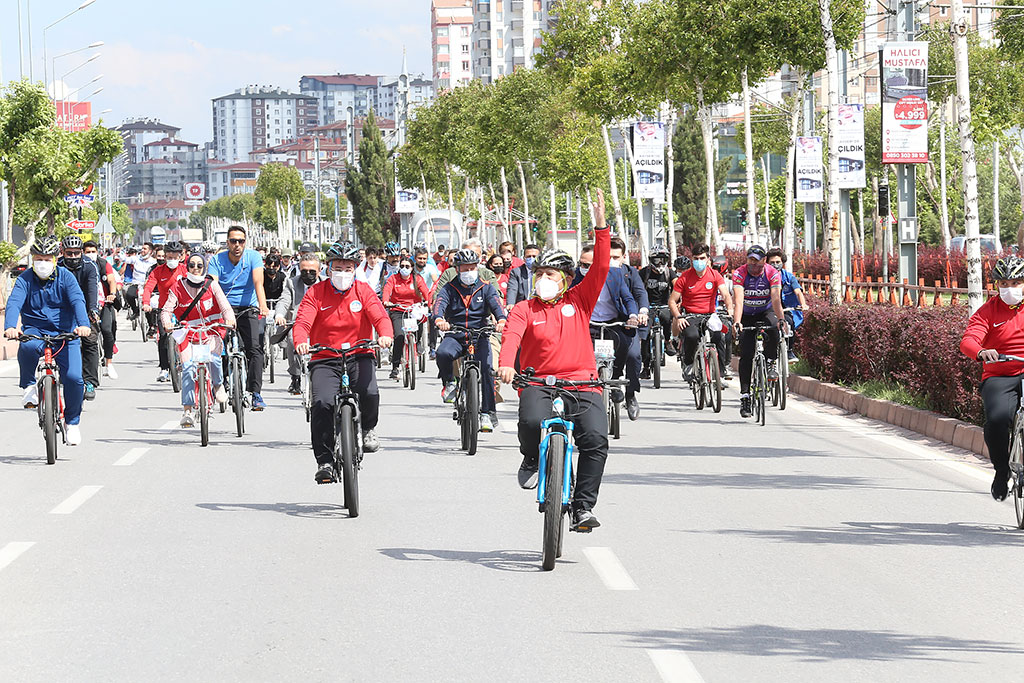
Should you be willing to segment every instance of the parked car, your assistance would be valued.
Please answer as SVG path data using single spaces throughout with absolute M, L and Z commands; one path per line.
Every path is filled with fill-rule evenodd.
M 981 250 L 984 253 L 994 253 L 998 251 L 996 240 L 994 234 L 980 234 Z M 950 251 L 965 251 L 966 245 L 966 236 L 956 236 L 951 239 L 950 247 Z

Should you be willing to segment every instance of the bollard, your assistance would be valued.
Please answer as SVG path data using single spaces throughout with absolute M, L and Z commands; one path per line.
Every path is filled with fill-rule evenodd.
M 907 307 L 913 306 L 913 301 L 910 292 L 909 288 L 908 279 L 904 278 L 902 281 L 903 286 L 902 287 L 903 296 L 902 299 L 902 306 Z
M 918 300 L 917 305 L 920 309 L 928 306 L 927 297 L 925 291 L 925 283 L 924 278 L 919 278 L 918 287 L 919 287 L 918 294 Z
M 959 294 L 956 290 L 958 289 L 958 283 L 956 279 L 952 279 L 952 291 L 950 303 L 951 305 L 955 305 L 959 303 Z

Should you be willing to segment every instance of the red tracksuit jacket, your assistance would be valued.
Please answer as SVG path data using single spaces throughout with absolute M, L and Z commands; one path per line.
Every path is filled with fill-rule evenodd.
M 1011 308 L 997 296 L 991 298 L 971 316 L 960 345 L 961 352 L 973 359 L 977 359 L 978 353 L 983 349 L 994 349 L 1003 354 L 1020 356 L 1024 356 L 1024 304 Z M 1024 372 L 1024 364 L 1009 361 L 998 363 L 984 363 L 983 368 L 983 379 L 993 376 L 1014 376 Z

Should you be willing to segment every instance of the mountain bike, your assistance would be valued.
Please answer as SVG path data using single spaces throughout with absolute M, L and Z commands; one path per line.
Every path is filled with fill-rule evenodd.
M 773 407 L 779 407 L 781 411 L 786 409 L 788 390 L 788 369 L 789 341 L 793 336 L 793 332 L 787 321 L 785 333 L 780 332 L 780 336 L 778 348 L 778 354 L 776 363 L 779 380 L 770 387 Z M 783 308 L 783 313 L 799 310 L 794 308 Z
M 689 378 L 689 383 L 694 396 L 696 410 L 702 410 L 706 406 L 711 407 L 716 414 L 722 410 L 722 392 L 721 369 L 718 348 L 712 339 L 712 332 L 709 326 L 709 321 L 713 314 L 694 314 L 687 316 L 688 324 L 699 326 L 698 346 L 695 351 L 692 371 Z
M 489 325 L 473 330 L 452 324 L 448 333 L 467 333 L 466 353 L 459 358 L 460 369 L 454 406 L 453 419 L 461 426 L 461 449 L 467 451 L 468 455 L 476 455 L 481 416 L 482 368 L 481 363 L 475 357 L 476 343 L 483 337 L 482 343 L 487 345 L 490 334 L 494 332 L 494 327 Z
M 665 341 L 664 330 L 660 320 L 660 313 L 667 310 L 669 306 L 651 306 L 649 310 L 649 317 L 651 328 L 649 341 L 651 351 L 650 370 L 654 389 L 661 388 L 661 377 L 662 369 L 666 364 Z
M 44 436 L 47 463 L 52 465 L 57 461 L 58 432 L 61 440 L 66 446 L 67 442 L 64 420 L 64 401 L 61 389 L 60 375 L 56 357 L 60 350 L 53 347 L 59 342 L 67 342 L 79 338 L 75 333 L 62 333 L 57 335 L 33 335 L 21 334 L 18 338 L 19 342 L 42 341 L 44 345 L 43 353 L 38 361 L 36 370 L 37 410 L 39 424 Z
M 415 391 L 417 367 L 419 363 L 418 345 L 419 331 L 419 323 L 416 317 L 410 312 L 403 316 L 402 327 L 404 342 L 403 354 L 401 362 L 403 381 L 403 386 Z
M 769 385 L 767 374 L 767 359 L 764 354 L 765 330 L 773 329 L 773 325 L 760 322 L 750 327 L 743 327 L 744 331 L 751 329 L 755 331 L 755 351 L 751 376 L 750 395 L 755 422 L 765 426 L 766 410 L 766 402 L 769 392 L 773 390 Z
M 160 342 L 166 345 L 170 368 L 169 375 L 171 382 L 171 388 L 174 393 L 180 393 L 181 389 L 181 359 L 177 344 L 169 334 L 164 334 Z
M 531 368 L 526 368 L 522 374 L 517 374 L 513 382 L 513 387 L 521 389 L 531 386 L 542 387 L 552 395 L 552 416 L 541 423 L 541 436 L 538 465 L 539 479 L 537 491 L 537 501 L 540 512 L 544 515 L 542 553 L 542 568 L 546 571 L 553 570 L 556 559 L 562 555 L 566 519 L 574 491 L 573 457 L 575 449 L 573 439 L 574 425 L 566 411 L 566 403 L 575 404 L 576 400 L 574 389 L 585 387 L 605 387 L 601 380 L 577 381 L 561 380 L 551 376 L 543 378 L 535 377 Z
M 192 376 L 196 402 L 196 407 L 200 425 L 201 446 L 206 447 L 209 443 L 209 420 L 215 401 L 215 389 L 212 383 L 209 367 L 214 360 L 213 355 L 212 335 L 216 329 L 234 329 L 218 323 L 214 324 L 180 324 L 175 326 L 175 330 L 187 330 L 190 355 L 190 367 L 183 370 Z
M 222 358 L 222 364 L 230 406 L 235 415 L 236 431 L 238 438 L 244 434 L 244 422 L 245 410 L 250 402 L 245 390 L 247 379 L 247 361 L 241 346 L 238 334 L 236 329 L 229 329 L 224 344 L 224 354 Z M 222 403 L 222 413 L 224 408 Z
M 619 388 L 625 383 L 612 381 L 615 355 L 614 340 L 605 337 L 605 331 L 612 327 L 625 327 L 625 323 L 620 321 L 607 323 L 590 322 L 590 327 L 600 329 L 598 338 L 594 339 L 594 350 L 598 373 L 598 378 L 602 383 L 602 399 L 606 413 L 608 417 L 609 433 L 613 439 L 619 439 L 621 434 L 621 405 L 624 400 L 624 396 Z
M 1024 529 L 1024 380 L 1022 380 L 1022 393 L 1010 430 L 1009 463 L 1011 478 L 1011 485 L 1018 529 Z M 1024 362 L 1024 357 L 1000 354 L 998 362 L 1014 361 L 1019 362 Z
M 350 389 L 349 366 L 348 360 L 350 355 L 363 350 L 377 350 L 380 346 L 372 340 L 366 339 L 352 344 L 344 343 L 340 349 L 321 345 L 310 346 L 310 353 L 321 351 L 333 352 L 340 358 L 343 371 L 341 385 L 335 398 L 333 418 L 334 423 L 335 443 L 333 454 L 333 463 L 336 482 L 340 476 L 343 484 L 344 506 L 348 511 L 350 517 L 358 517 L 359 509 L 358 473 L 363 457 L 361 437 L 361 426 L 358 396 Z

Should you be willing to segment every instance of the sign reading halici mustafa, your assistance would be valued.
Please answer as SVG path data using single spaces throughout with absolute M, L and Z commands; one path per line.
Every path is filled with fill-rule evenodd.
M 928 42 L 891 42 L 884 45 L 881 51 L 882 143 L 882 163 L 928 163 L 928 138 L 927 119 L 928 115 L 927 90 Z

